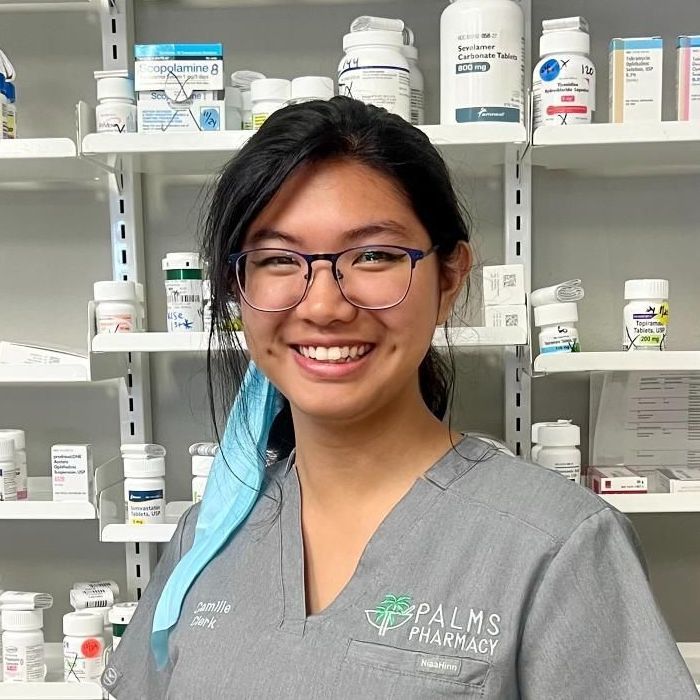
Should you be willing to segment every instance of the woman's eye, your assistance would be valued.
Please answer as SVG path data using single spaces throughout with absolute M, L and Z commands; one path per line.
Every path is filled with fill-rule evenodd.
M 257 265 L 261 267 L 290 266 L 298 266 L 299 264 L 297 260 L 290 256 L 285 256 L 277 255 L 263 258 L 258 260 Z
M 394 262 L 400 259 L 401 255 L 384 250 L 364 250 L 356 258 L 355 263 L 387 263 Z

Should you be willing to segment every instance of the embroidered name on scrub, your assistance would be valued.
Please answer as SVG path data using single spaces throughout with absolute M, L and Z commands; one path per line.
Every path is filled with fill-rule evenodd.
M 189 626 L 192 627 L 199 627 L 209 629 L 214 629 L 218 620 L 217 615 L 225 615 L 229 614 L 232 608 L 231 604 L 224 600 L 220 600 L 213 602 L 198 602 L 195 608 L 194 614 Z

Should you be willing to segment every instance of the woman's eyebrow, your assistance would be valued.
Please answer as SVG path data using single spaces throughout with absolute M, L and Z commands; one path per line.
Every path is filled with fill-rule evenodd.
M 405 226 L 393 220 L 383 220 L 346 230 L 340 235 L 350 243 L 357 243 L 378 234 L 387 234 L 405 241 L 407 231 Z M 247 241 L 248 245 L 259 245 L 271 240 L 281 241 L 293 246 L 302 246 L 301 240 L 292 234 L 270 227 L 261 227 L 250 234 Z
M 263 227 L 256 230 L 249 235 L 247 243 L 250 245 L 256 245 L 273 239 L 282 241 L 291 245 L 300 245 L 300 239 L 288 233 L 273 228 Z

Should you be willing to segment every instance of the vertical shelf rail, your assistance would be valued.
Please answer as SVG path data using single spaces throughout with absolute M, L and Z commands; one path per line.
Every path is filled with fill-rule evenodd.
M 114 174 L 109 177 L 109 206 L 113 280 L 145 282 L 143 222 L 140 175 L 135 174 L 131 164 L 118 159 Z M 121 443 L 146 443 L 152 440 L 149 357 L 139 353 L 128 353 L 126 383 L 120 392 Z M 133 0 L 110 0 L 100 13 L 102 40 L 103 70 L 128 70 L 130 66 L 130 51 L 133 44 L 134 28 Z M 126 543 L 127 589 L 131 600 L 138 600 L 147 584 L 156 561 L 156 546 L 148 543 Z

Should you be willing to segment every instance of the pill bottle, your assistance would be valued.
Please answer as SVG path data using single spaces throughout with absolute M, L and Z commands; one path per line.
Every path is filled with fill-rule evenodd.
M 590 37 L 588 31 L 588 22 L 581 16 L 561 19 L 543 20 L 543 33 L 540 39 L 540 59 L 533 72 L 533 116 L 535 129 L 545 125 L 590 124 L 595 107 L 596 75 L 595 67 L 590 58 Z
M 135 281 L 135 286 L 138 318 L 137 323 L 137 330 L 142 331 L 146 331 L 145 298 L 144 284 Z
M 203 307 L 203 329 L 205 333 L 210 333 L 212 324 L 212 308 L 211 285 L 211 280 L 205 279 L 202 283 Z
M 561 419 L 555 422 L 544 422 L 536 423 L 531 426 L 531 438 L 532 446 L 530 456 L 531 461 L 537 463 L 537 459 L 539 452 L 542 448 L 539 439 L 539 430 L 544 426 L 570 425 L 572 421 L 568 420 L 561 420 Z
M 538 431 L 538 442 L 541 447 L 537 453 L 536 463 L 540 465 L 556 471 L 575 483 L 580 484 L 581 464 L 581 453 L 577 446 L 580 445 L 580 428 L 569 421 L 560 421 L 556 423 L 548 423 L 541 426 Z
M 122 445 L 121 450 L 124 466 L 124 496 L 126 508 L 126 525 L 141 525 L 165 522 L 165 459 L 166 449 L 159 445 L 147 444 L 136 444 L 132 445 Z
M 243 100 L 240 88 L 229 86 L 225 88 L 225 108 L 226 120 L 225 122 L 227 130 L 241 130 L 243 121 Z
M 285 106 L 291 96 L 291 84 L 289 80 L 264 78 L 255 80 L 251 83 L 251 96 L 253 129 L 258 130 L 271 114 Z
M 333 98 L 335 93 L 334 82 L 332 78 L 319 76 L 303 76 L 291 80 L 291 96 L 287 104 L 297 104 L 314 100 L 329 100 Z
M 542 305 L 534 308 L 534 315 L 535 325 L 541 328 L 539 335 L 539 346 L 541 354 L 580 352 L 579 334 L 576 325 L 578 321 L 578 313 L 577 304 L 572 302 Z
M 418 51 L 416 47 L 411 45 L 403 45 L 401 50 L 409 65 L 410 73 L 410 120 L 412 125 L 421 125 L 425 123 L 424 112 L 424 76 L 418 64 Z
M 109 612 L 109 621 L 112 626 L 112 649 L 116 650 L 136 610 L 137 606 L 137 602 L 125 602 L 121 603 L 115 603 Z
M 233 72 L 230 77 L 230 82 L 231 86 L 240 90 L 242 103 L 242 130 L 253 130 L 251 90 L 251 83 L 255 80 L 267 78 L 261 72 L 246 70 L 239 70 Z
M 440 35 L 441 109 L 441 124 L 488 121 L 524 123 L 524 56 L 525 50 L 524 17 L 520 5 L 510 0 L 451 0 L 451 4 L 442 13 Z
M 167 303 L 167 331 L 172 332 L 203 332 L 202 283 L 202 266 L 198 254 L 193 252 L 182 252 L 180 253 L 168 253 L 162 261 L 162 268 L 165 272 L 165 284 Z
M 63 632 L 64 682 L 86 683 L 90 682 L 99 683 L 101 675 L 104 669 L 104 660 L 105 644 L 103 636 L 103 616 L 84 611 L 77 611 L 63 615 Z
M 133 332 L 138 331 L 138 321 L 139 315 L 135 284 L 131 281 L 99 281 L 94 284 L 94 291 L 96 330 L 98 334 L 105 334 Z
M 98 104 L 95 111 L 97 132 L 107 132 L 124 133 L 137 131 L 137 109 L 135 100 L 134 83 L 126 70 L 114 70 L 112 71 L 95 71 L 94 76 L 97 82 L 97 94 Z
M 43 610 L 2 610 L 2 648 L 4 683 L 20 682 L 44 682 L 46 673 L 44 655 Z
M 105 649 L 106 649 L 112 646 L 112 626 L 109 620 L 109 614 L 112 608 L 111 606 L 107 607 L 87 608 L 82 609 L 77 607 L 76 612 L 85 612 L 97 616 L 102 624 L 102 634 Z
M 12 437 L 0 438 L 0 501 L 17 501 L 17 492 L 16 488 L 17 476 L 15 449 L 15 443 Z
M 10 82 L 6 82 L 5 87 L 6 95 L 8 102 L 6 106 L 6 114 L 5 119 L 7 127 L 7 135 L 9 139 L 17 138 L 17 125 L 16 116 L 17 112 L 16 107 L 16 88 L 14 83 Z
M 0 429 L 0 440 L 5 439 L 13 439 L 15 451 L 14 462 L 15 460 L 16 492 L 17 500 L 25 500 L 28 498 L 27 481 L 27 467 L 26 444 L 25 431 L 17 429 Z
M 0 73 L 0 139 L 8 139 L 8 129 L 7 114 L 9 102 L 6 93 L 6 79 L 4 74 Z
M 669 319 L 669 281 L 661 279 L 626 280 L 624 290 L 625 301 L 629 301 L 623 311 L 624 325 L 623 349 L 627 351 L 661 351 L 666 349 L 666 337 Z
M 192 455 L 192 472 L 193 476 L 192 483 L 192 499 L 195 504 L 202 500 L 210 471 L 214 460 L 214 456 Z
M 410 121 L 410 70 L 408 62 L 402 52 L 403 36 L 401 32 L 372 30 L 352 32 L 345 35 L 343 41 L 344 56 L 339 63 L 338 72 L 338 94 L 381 107 Z

